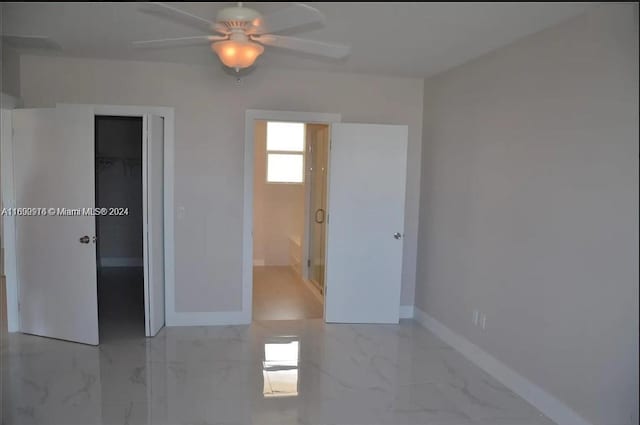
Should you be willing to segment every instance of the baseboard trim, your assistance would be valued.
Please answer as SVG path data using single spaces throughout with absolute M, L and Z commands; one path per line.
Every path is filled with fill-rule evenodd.
M 414 319 L 478 366 L 539 410 L 559 425 L 593 425 L 555 397 L 513 370 L 464 337 L 456 333 L 417 307 L 414 307 Z
M 412 305 L 401 305 L 400 308 L 400 319 L 410 319 L 414 318 L 414 306 Z
M 300 278 L 301 282 L 303 282 L 303 284 L 312 294 L 320 303 L 324 303 L 324 300 L 323 295 L 317 287 L 311 282 L 301 277 Z
M 166 321 L 166 327 L 185 326 L 213 326 L 236 325 L 242 325 L 251 323 L 251 318 L 249 317 L 241 311 L 233 311 L 229 312 L 176 312 L 171 314 L 167 314 Z

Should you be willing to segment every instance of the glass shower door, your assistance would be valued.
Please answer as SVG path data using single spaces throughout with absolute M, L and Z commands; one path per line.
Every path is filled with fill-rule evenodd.
M 326 209 L 327 188 L 328 140 L 328 126 L 308 124 L 307 129 L 308 160 L 310 192 L 310 201 L 309 216 L 310 227 L 309 250 L 309 278 L 324 294 L 325 268 Z

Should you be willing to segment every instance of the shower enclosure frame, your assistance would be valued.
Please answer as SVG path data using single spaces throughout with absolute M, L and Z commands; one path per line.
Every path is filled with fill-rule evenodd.
M 304 255 L 305 267 L 303 267 L 303 278 L 313 286 L 314 290 L 319 291 L 322 298 L 324 297 L 325 283 L 325 274 L 327 223 L 328 219 L 327 210 L 329 146 L 330 142 L 330 124 L 322 123 L 305 123 L 305 168 L 306 179 L 305 192 L 305 228 L 302 248 Z M 319 176 L 315 167 L 319 165 L 323 167 Z M 312 143 L 312 138 L 325 145 L 321 148 L 317 143 Z M 319 243 L 315 243 L 315 238 L 318 234 L 322 237 Z M 317 155 L 322 156 L 319 164 L 316 160 Z M 314 270 L 321 274 L 320 278 L 314 275 Z M 320 138 L 316 138 L 319 132 L 325 132 Z M 310 129 L 310 125 L 320 127 L 315 129 Z M 319 267 L 315 265 L 318 261 L 322 263 Z M 318 186 L 321 193 L 316 193 Z M 320 202 L 319 209 L 315 203 Z M 319 183 L 317 178 L 322 179 Z M 321 225 L 319 229 L 316 224 Z M 320 251 L 319 255 L 316 250 Z

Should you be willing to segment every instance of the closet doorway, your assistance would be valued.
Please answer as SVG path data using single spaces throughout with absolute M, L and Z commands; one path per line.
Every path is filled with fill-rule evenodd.
M 96 215 L 96 253 L 99 329 L 101 341 L 144 336 L 145 330 L 143 241 L 143 117 L 119 116 L 104 116 L 96 115 L 95 120 L 95 203 L 96 209 L 107 213 Z
M 144 327 L 144 336 L 155 336 L 165 323 L 165 290 L 168 295 L 166 302 L 173 307 L 173 215 L 171 207 L 173 200 L 173 109 L 139 106 L 58 104 L 53 108 L 20 109 L 12 111 L 13 166 L 15 203 L 22 205 L 47 205 L 37 217 L 25 215 L 15 217 L 16 282 L 9 282 L 20 296 L 19 332 L 94 345 L 100 343 L 100 331 L 121 320 L 126 325 L 110 336 L 126 335 Z M 109 281 L 118 283 L 131 282 L 130 287 L 111 292 L 116 299 L 112 305 L 106 305 Z M 137 302 L 140 298 L 140 273 L 142 278 L 143 303 Z M 101 297 L 98 296 L 98 273 L 101 278 Z M 144 313 L 141 325 L 139 319 L 142 305 Z M 113 230 L 124 225 L 125 231 Z M 126 315 L 119 315 L 117 310 L 126 311 Z M 107 319 L 116 317 L 115 323 Z

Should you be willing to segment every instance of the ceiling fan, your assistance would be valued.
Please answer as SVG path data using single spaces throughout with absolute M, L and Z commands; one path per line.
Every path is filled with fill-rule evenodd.
M 209 20 L 163 3 L 154 2 L 143 5 L 141 10 L 146 12 L 181 21 L 210 33 L 207 35 L 139 41 L 133 42 L 134 47 L 168 47 L 198 44 L 209 44 L 225 66 L 232 68 L 237 72 L 241 69 L 252 66 L 257 58 L 265 51 L 263 45 L 277 47 L 337 59 L 347 56 L 350 50 L 349 46 L 329 43 L 275 34 L 283 31 L 301 27 L 311 24 L 324 23 L 324 17 L 322 13 L 311 6 L 295 3 L 268 15 L 264 15 L 253 9 L 246 7 L 240 1 L 236 7 L 228 7 L 219 11 L 215 21 Z

